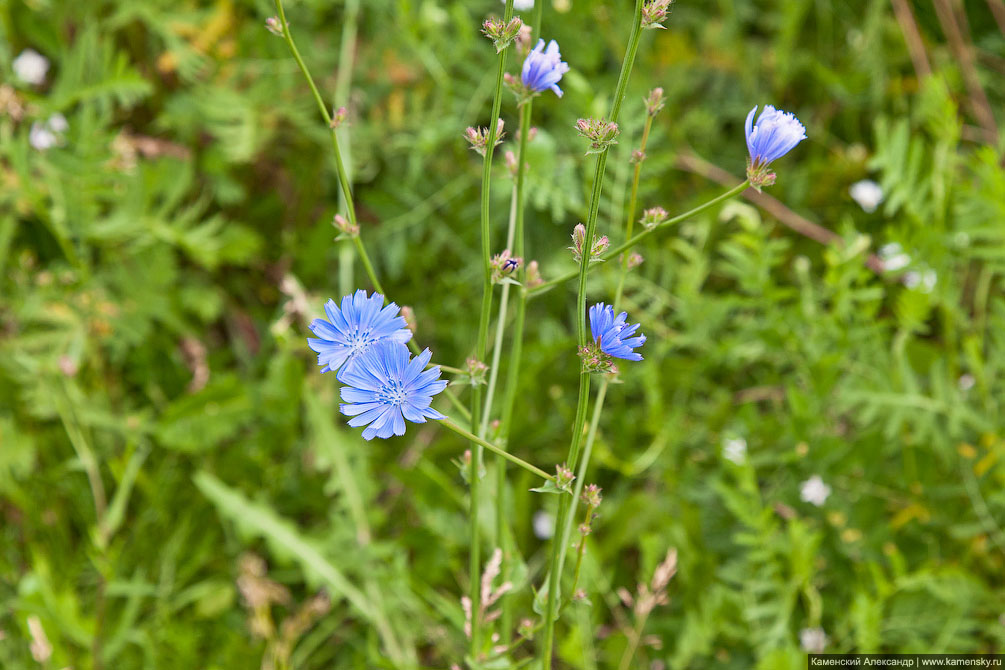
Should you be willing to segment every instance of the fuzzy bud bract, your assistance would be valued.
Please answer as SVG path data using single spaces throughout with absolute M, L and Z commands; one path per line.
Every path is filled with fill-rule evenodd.
M 639 222 L 647 229 L 651 229 L 656 227 L 668 220 L 669 214 L 661 207 L 658 206 L 644 210 L 643 215 Z
M 658 112 L 663 109 L 666 100 L 663 89 L 661 87 L 653 88 L 645 100 L 646 109 L 648 116 L 655 117 Z
M 591 141 L 591 146 L 587 153 L 598 153 L 603 151 L 613 144 L 617 144 L 616 138 L 620 132 L 618 125 L 612 122 L 600 119 L 588 118 L 590 119 L 578 119 L 576 126 L 579 133 Z
M 523 26 L 522 20 L 518 17 L 513 17 L 507 22 L 494 17 L 484 20 L 482 31 L 493 43 L 498 54 L 508 47 L 513 40 L 519 35 Z
M 673 0 L 646 0 L 642 9 L 642 27 L 648 29 L 666 29 L 662 22 L 668 17 Z
M 486 127 L 467 127 L 464 134 L 465 138 L 471 145 L 471 149 L 485 157 L 490 139 L 490 130 Z M 498 121 L 493 146 L 498 146 L 502 141 L 502 137 L 506 134 L 503 132 L 504 126 L 504 121 L 500 118 Z

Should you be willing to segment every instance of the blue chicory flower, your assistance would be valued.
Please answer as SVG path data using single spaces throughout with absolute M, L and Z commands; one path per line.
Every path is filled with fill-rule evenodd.
M 361 435 L 366 441 L 376 437 L 385 439 L 393 435 L 404 435 L 406 420 L 416 423 L 425 423 L 426 419 L 442 419 L 446 417 L 430 407 L 433 396 L 444 390 L 448 383 L 440 379 L 440 367 L 434 366 L 425 371 L 431 355 L 428 348 L 412 359 L 406 345 L 390 340 L 384 340 L 369 347 L 343 368 L 339 378 L 346 385 L 341 390 L 340 412 L 351 417 L 348 423 L 354 427 L 367 426 Z
M 409 341 L 412 336 L 404 318 L 399 315 L 399 307 L 393 302 L 384 307 L 384 296 L 376 293 L 368 297 L 367 292 L 361 289 L 354 294 L 342 297 L 341 310 L 333 300 L 328 300 L 324 307 L 328 319 L 314 319 L 310 325 L 311 330 L 318 338 L 308 338 L 309 347 L 319 354 L 317 363 L 322 366 L 321 373 L 335 371 L 376 343 L 386 341 L 402 344 Z
M 563 92 L 557 85 L 563 75 L 569 71 L 569 65 L 561 60 L 558 43 L 552 39 L 545 50 L 545 43 L 542 38 L 527 56 L 522 67 L 521 79 L 525 88 L 534 93 L 540 93 L 550 88 L 559 97 L 563 97 Z
M 622 312 L 615 317 L 613 307 L 599 302 L 589 309 L 589 316 L 591 332 L 594 341 L 598 343 L 602 352 L 613 357 L 634 361 L 640 361 L 644 358 L 638 353 L 634 349 L 643 345 L 647 339 L 644 335 L 632 336 L 639 328 L 641 324 L 627 325 L 627 312 Z
M 751 164 L 755 168 L 763 167 L 788 153 L 806 137 L 804 126 L 793 114 L 779 110 L 769 104 L 764 107 L 755 124 L 753 120 L 757 109 L 756 105 L 746 116 L 745 129 L 746 138 Z

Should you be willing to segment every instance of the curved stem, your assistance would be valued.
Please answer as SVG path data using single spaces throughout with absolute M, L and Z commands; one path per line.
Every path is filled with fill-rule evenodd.
M 690 210 L 668 220 L 659 225 L 641 232 L 615 248 L 611 249 L 602 256 L 602 260 L 607 261 L 617 257 L 621 253 L 627 251 L 656 232 L 690 218 L 744 191 L 749 185 L 749 181 L 745 181 L 711 200 Z M 574 269 L 527 291 L 528 295 L 532 297 L 544 292 L 577 276 L 579 271 Z M 596 263 L 591 265 L 590 269 L 602 264 Z

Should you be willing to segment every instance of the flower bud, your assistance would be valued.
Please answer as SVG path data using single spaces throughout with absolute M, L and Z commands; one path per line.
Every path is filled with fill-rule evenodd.
M 652 29 L 665 29 L 661 22 L 667 18 L 670 12 L 670 7 L 673 0 L 646 0 L 643 5 L 642 14 L 642 27 Z
M 666 100 L 663 89 L 660 86 L 651 90 L 645 101 L 647 112 L 650 117 L 655 117 L 658 112 L 663 109 Z
M 282 26 L 279 20 L 275 15 L 266 19 L 265 26 L 269 32 L 277 36 L 283 37 L 284 34 Z
M 630 160 L 631 164 L 639 164 L 645 161 L 647 157 L 646 153 L 639 149 L 635 149 L 637 150 L 633 150 Z
M 533 620 L 529 618 L 525 618 L 521 620 L 517 629 L 517 634 L 522 638 L 528 640 L 532 640 L 535 632 L 535 628 Z
M 534 260 L 527 265 L 525 280 L 525 286 L 529 289 L 542 285 L 544 281 L 540 273 L 538 262 Z
M 600 119 L 588 118 L 590 119 L 579 119 L 576 125 L 577 129 L 581 135 L 591 141 L 591 146 L 587 153 L 598 153 L 605 150 L 610 146 L 617 143 L 615 139 L 620 132 L 618 124 Z
M 344 235 L 354 237 L 359 234 L 359 226 L 351 223 L 338 213 L 333 217 L 332 225 Z
M 602 497 L 601 493 L 602 489 L 595 484 L 590 484 L 583 489 L 581 498 L 583 503 L 594 510 L 599 507 L 602 501 Z
M 504 155 L 506 167 L 512 176 L 515 177 L 517 176 L 518 164 L 516 157 L 513 151 L 507 150 Z
M 347 117 L 347 108 L 343 106 L 334 111 L 330 124 L 330 128 L 334 130 L 341 126 L 345 121 Z
M 569 249 L 573 251 L 574 257 L 577 262 L 582 262 L 582 257 L 583 249 L 585 245 L 586 230 L 584 225 L 581 223 L 575 226 L 572 236 L 573 244 Z M 609 246 L 609 240 L 606 235 L 599 238 L 594 236 L 590 249 L 590 263 L 603 261 L 600 257 Z
M 633 269 L 641 265 L 644 261 L 642 255 L 634 251 L 628 258 L 627 269 Z
M 516 48 L 520 58 L 525 59 L 532 49 L 532 27 L 526 24 L 522 24 L 515 38 L 516 42 Z
M 473 386 L 482 385 L 486 383 L 486 374 L 489 368 L 486 364 L 473 357 L 469 357 L 466 361 L 467 378 L 467 382 Z
M 492 17 L 484 21 L 482 31 L 489 39 L 493 41 L 497 53 L 502 52 L 520 33 L 523 26 L 522 20 L 518 17 L 513 17 L 507 22 L 497 18 Z
M 409 306 L 402 306 L 400 312 L 401 316 L 405 319 L 406 325 L 408 329 L 415 333 L 417 329 L 417 324 L 413 308 Z
M 513 257 L 508 249 L 507 249 L 491 258 L 490 265 L 492 272 L 492 282 L 498 283 L 515 272 L 522 264 L 522 259 L 518 257 Z
M 652 229 L 665 222 L 669 218 L 669 214 L 661 207 L 658 206 L 644 210 L 640 223 L 647 229 Z
M 575 476 L 572 471 L 564 464 L 556 466 L 556 479 L 555 484 L 558 489 L 565 491 L 571 491 L 571 485 L 575 478 Z
M 486 154 L 490 138 L 490 132 L 488 127 L 467 127 L 464 134 L 466 140 L 471 144 L 471 148 L 484 157 Z M 498 146 L 502 141 L 504 125 L 503 119 L 499 118 L 497 122 L 497 126 L 493 146 Z

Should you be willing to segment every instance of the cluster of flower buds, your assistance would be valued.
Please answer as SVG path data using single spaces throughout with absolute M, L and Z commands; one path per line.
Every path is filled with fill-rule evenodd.
M 595 484 L 585 486 L 582 492 L 581 499 L 584 505 L 593 510 L 596 510 L 600 505 L 602 501 L 602 497 L 601 493 L 602 489 Z
M 473 357 L 469 357 L 466 361 L 466 382 L 473 386 L 482 385 L 486 384 L 486 377 L 489 367 L 484 363 Z
M 647 229 L 653 229 L 668 220 L 669 216 L 668 212 L 661 207 L 657 206 L 644 210 L 643 215 L 639 222 Z
M 284 37 L 284 31 L 278 17 L 273 16 L 266 19 L 265 26 L 269 32 L 277 36 Z
M 642 14 L 642 27 L 649 29 L 666 29 L 662 22 L 668 17 L 673 0 L 647 0 L 643 5 Z
M 575 476 L 571 469 L 564 464 L 556 466 L 556 472 L 555 485 L 559 490 L 571 493 L 571 487 L 572 483 L 575 479 Z
M 595 340 L 584 346 L 579 348 L 579 355 L 582 361 L 583 371 L 594 373 L 613 374 L 617 374 L 618 370 L 617 366 L 614 364 L 613 357 L 603 352 L 600 343 Z
M 350 237 L 356 237 L 359 233 L 359 227 L 357 224 L 351 223 L 344 217 L 337 213 L 333 218 L 332 224 L 343 236 Z
M 544 281 L 540 273 L 538 262 L 533 260 L 528 263 L 525 275 L 525 288 L 531 289 L 541 285 L 545 282 Z
M 486 127 L 468 127 L 465 131 L 465 139 L 471 144 L 471 148 L 481 155 L 485 157 L 490 138 L 490 129 Z M 502 141 L 504 125 L 502 118 L 498 119 L 493 146 L 498 146 Z
M 645 161 L 647 157 L 646 153 L 640 149 L 634 149 L 630 159 L 630 163 L 634 165 L 639 164 Z
M 330 124 L 330 128 L 334 130 L 341 126 L 345 121 L 347 117 L 347 108 L 343 106 L 334 111 Z
M 582 262 L 583 252 L 585 246 L 586 230 L 584 225 L 581 223 L 575 226 L 572 236 L 573 241 L 573 245 L 567 248 L 573 251 L 574 257 L 577 262 Z M 597 262 L 602 262 L 602 254 L 606 251 L 609 246 L 609 238 L 605 235 L 598 238 L 595 235 L 589 249 L 589 257 L 590 263 Z
M 600 119 L 588 118 L 590 119 L 578 119 L 576 126 L 579 133 L 591 141 L 591 146 L 587 154 L 601 152 L 605 150 L 610 146 L 617 143 L 616 138 L 620 132 L 618 125 L 612 122 Z
M 665 105 L 666 100 L 663 89 L 660 86 L 651 90 L 645 101 L 647 113 L 650 117 L 654 117 L 662 110 Z
M 507 22 L 495 17 L 490 17 L 484 21 L 482 31 L 493 43 L 498 54 L 509 46 L 512 41 L 520 35 L 523 27 L 522 20 L 518 17 L 513 17 Z
M 493 257 L 490 262 L 493 283 L 499 283 L 510 276 L 517 271 L 522 264 L 522 259 L 518 257 L 513 257 L 509 249 L 506 249 Z

